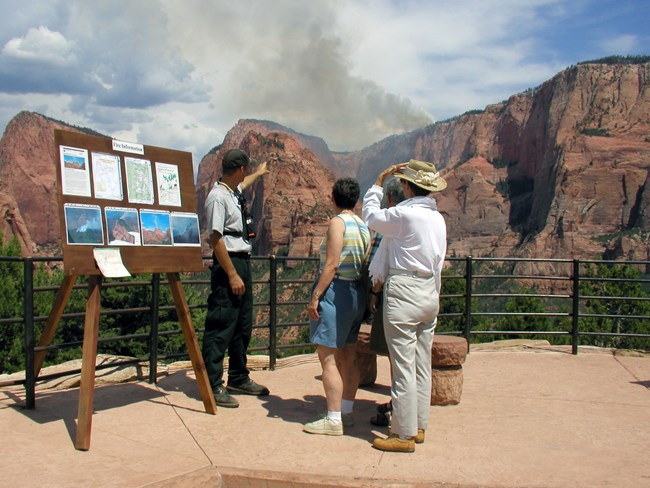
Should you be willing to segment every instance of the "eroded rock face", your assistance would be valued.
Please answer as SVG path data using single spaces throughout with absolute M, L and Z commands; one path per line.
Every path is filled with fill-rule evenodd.
M 513 96 L 506 102 L 489 106 L 481 113 L 470 113 L 405 135 L 390 137 L 345 159 L 357 165 L 361 184 L 369 186 L 384 166 L 412 158 L 433 161 L 450 182 L 449 188 L 437 197 L 440 209 L 447 217 L 450 255 L 534 256 L 544 258 L 623 256 L 636 259 L 648 259 L 649 206 L 647 185 L 650 162 L 650 106 L 649 63 L 633 65 L 587 64 L 569 68 L 534 90 Z
M 26 256 L 36 253 L 37 249 L 32 240 L 26 224 L 23 219 L 16 202 L 12 196 L 0 189 L 0 230 L 3 236 L 16 236 L 20 245 L 21 250 L 21 254 Z
M 14 204 L 8 203 L 3 204 L 2 214 L 3 218 L 2 227 L 5 236 L 16 235 L 26 253 L 30 254 L 39 248 L 50 249 L 57 246 L 60 240 L 60 234 L 56 186 L 56 157 L 54 143 L 54 129 L 75 130 L 70 127 L 35 113 L 22 112 L 10 121 L 0 142 L 0 192 L 4 193 L 3 201 L 8 202 L 13 200 Z
M 650 63 L 631 65 L 584 64 L 569 68 L 533 90 L 512 96 L 510 100 L 405 134 L 392 136 L 355 153 L 331 153 L 322 139 L 297 133 L 270 121 L 242 120 L 226 135 L 223 144 L 206 155 L 200 163 L 197 180 L 197 208 L 202 218 L 205 197 L 219 176 L 221 159 L 227 148 L 242 147 L 254 158 L 268 163 L 270 173 L 247 191 L 259 233 L 253 248 L 256 254 L 315 255 L 331 214 L 329 195 L 336 177 L 357 176 L 364 192 L 387 165 L 413 158 L 434 162 L 449 182 L 448 189 L 436 197 L 448 224 L 449 256 L 472 256 L 563 258 L 610 258 L 649 259 L 650 205 L 649 175 L 650 161 Z M 5 236 L 18 235 L 24 253 L 53 253 L 60 240 L 55 181 L 54 128 L 75 129 L 40 115 L 22 112 L 9 123 L 0 144 L 0 228 Z
M 208 155 L 201 161 L 197 183 L 198 212 L 204 229 L 204 203 L 207 195 L 221 174 L 221 161 L 226 151 L 232 148 L 241 148 L 259 162 L 267 162 L 268 174 L 258 180 L 247 192 L 247 199 L 250 203 L 256 225 L 257 237 L 253 242 L 255 254 L 262 255 L 282 253 L 286 255 L 309 256 L 317 254 L 320 242 L 327 229 L 329 219 L 333 213 L 329 197 L 335 178 L 332 170 L 324 167 L 311 150 L 304 146 L 304 141 L 295 138 L 284 132 L 274 132 L 256 122 L 240 121 L 234 129 L 229 132 L 219 150 Z
M 565 71 L 543 85 L 536 96 L 547 115 L 544 130 L 551 136 L 542 146 L 547 148 L 537 161 L 524 158 L 521 173 L 532 175 L 533 187 L 528 193 L 530 216 L 520 220 L 523 237 L 528 239 L 526 252 L 544 257 L 565 257 L 578 251 L 580 256 L 600 256 L 619 240 L 629 244 L 648 232 L 648 194 L 646 187 L 650 165 L 650 141 L 647 137 L 650 126 L 650 116 L 648 71 L 650 67 L 647 63 L 642 65 L 582 65 Z M 630 258 L 648 259 L 648 244 L 638 246 Z M 543 133 L 538 122 L 535 132 Z

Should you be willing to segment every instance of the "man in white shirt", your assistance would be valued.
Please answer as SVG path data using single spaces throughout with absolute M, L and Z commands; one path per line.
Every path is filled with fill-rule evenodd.
M 391 166 L 382 172 L 363 198 L 363 217 L 369 228 L 382 234 L 386 251 L 384 269 L 371 270 L 371 278 L 384 282 L 384 329 L 391 362 L 392 374 L 391 396 L 393 407 L 391 434 L 386 438 L 375 438 L 372 446 L 383 451 L 402 452 L 414 452 L 416 443 L 424 442 L 430 408 L 431 386 L 431 349 L 438 312 L 442 269 L 446 252 L 446 225 L 431 193 L 444 190 L 447 184 L 431 163 L 412 160 L 406 163 Z M 380 209 L 384 181 L 393 175 L 401 180 L 406 200 L 391 208 Z

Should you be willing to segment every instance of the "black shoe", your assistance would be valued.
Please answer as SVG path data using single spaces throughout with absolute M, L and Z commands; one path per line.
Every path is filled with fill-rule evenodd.
M 392 412 L 392 400 L 386 403 L 377 405 L 376 409 L 379 414 L 384 414 L 390 412 Z
M 269 390 L 267 387 L 260 385 L 249 379 L 245 382 L 241 384 L 237 385 L 232 385 L 228 384 L 227 388 L 228 392 L 235 394 L 242 394 L 260 396 L 265 396 L 269 394 Z
M 390 424 L 390 413 L 378 413 L 378 414 L 374 416 L 370 419 L 370 423 L 375 426 L 384 427 L 389 426 Z
M 215 400 L 216 405 L 227 408 L 235 408 L 239 407 L 239 401 L 233 397 L 221 386 L 213 389 L 213 393 Z

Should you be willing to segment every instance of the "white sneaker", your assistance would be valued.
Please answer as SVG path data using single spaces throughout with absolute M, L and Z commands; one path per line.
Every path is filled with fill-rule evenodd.
M 333 420 L 326 415 L 324 418 L 308 423 L 303 426 L 303 431 L 313 434 L 330 435 L 339 436 L 343 435 L 343 424 L 341 421 L 337 421 Z

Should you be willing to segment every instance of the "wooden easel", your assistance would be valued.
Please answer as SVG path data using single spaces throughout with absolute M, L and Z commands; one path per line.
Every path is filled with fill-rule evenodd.
M 64 207 L 65 203 L 90 204 L 102 207 L 115 206 L 116 202 L 87 197 L 64 195 L 61 190 L 62 186 L 61 161 L 57 157 L 58 194 L 65 276 L 54 303 L 38 345 L 47 347 L 52 341 L 57 327 L 78 276 L 88 276 L 88 297 L 85 313 L 81 379 L 75 447 L 80 450 L 88 450 L 90 446 L 96 361 L 101 303 L 101 289 L 103 277 L 94 259 L 92 245 L 69 245 L 65 237 L 66 233 Z M 206 412 L 216 414 L 216 404 L 212 393 L 179 275 L 180 272 L 199 272 L 204 271 L 200 247 L 152 246 L 125 246 L 120 249 L 123 263 L 132 274 L 149 273 L 165 273 L 171 289 L 177 314 Z M 152 146 L 143 146 L 145 152 L 138 157 L 152 161 L 176 164 L 179 169 L 182 207 L 165 207 L 155 203 L 150 205 L 118 202 L 133 208 L 196 213 L 196 201 L 191 154 Z M 61 145 L 124 156 L 121 152 L 113 149 L 112 140 L 68 131 L 55 130 L 55 141 L 57 153 Z M 35 355 L 35 378 L 40 373 L 46 351 L 38 351 Z M 125 169 L 122 163 L 122 182 L 126 181 Z
M 79 403 L 78 408 L 78 421 L 75 442 L 75 448 L 79 450 L 88 450 L 90 446 L 97 350 L 99 326 L 102 276 L 93 275 L 89 277 L 88 296 L 85 314 Z M 212 393 L 188 307 L 178 273 L 166 273 L 172 293 L 179 321 L 199 388 L 206 413 L 216 414 L 217 407 Z M 47 347 L 52 340 L 77 276 L 72 275 L 65 277 L 59 290 L 51 313 L 48 318 L 38 345 Z M 34 376 L 38 377 L 45 355 L 45 351 L 38 351 L 35 355 L 35 367 Z

